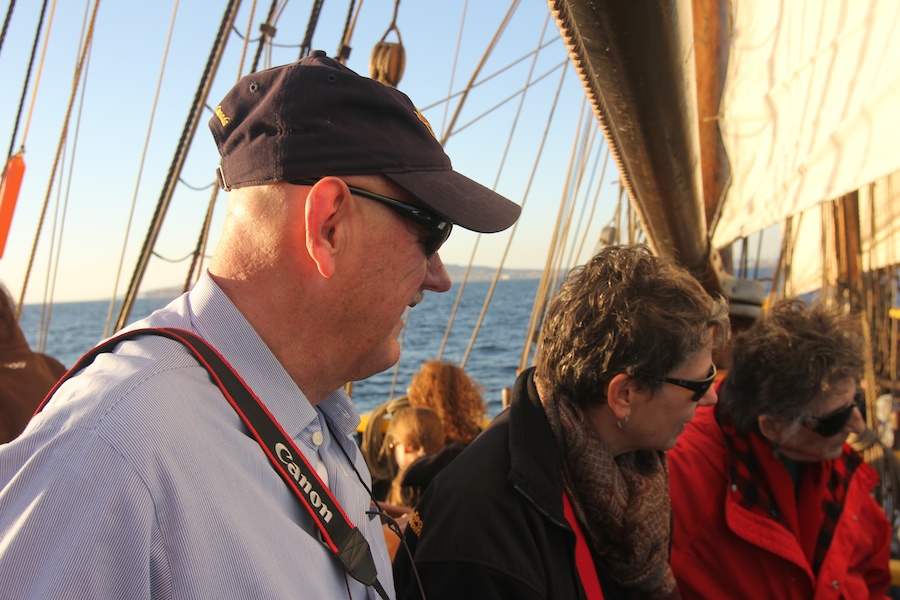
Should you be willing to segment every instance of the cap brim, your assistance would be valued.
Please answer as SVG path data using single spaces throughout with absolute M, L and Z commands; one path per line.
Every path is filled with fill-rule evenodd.
M 420 171 L 400 173 L 386 172 L 382 174 L 418 199 L 424 206 L 445 217 L 463 228 L 482 233 L 492 233 L 504 230 L 511 226 L 520 215 L 521 207 L 503 196 L 453 170 L 444 171 Z

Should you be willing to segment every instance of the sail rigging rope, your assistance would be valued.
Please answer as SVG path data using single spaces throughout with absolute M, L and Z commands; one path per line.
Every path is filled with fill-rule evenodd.
M 216 199 L 219 193 L 219 187 L 215 185 L 211 192 L 211 196 L 208 203 L 206 215 L 199 235 L 197 244 L 194 251 L 191 255 L 192 259 L 182 291 L 184 293 L 188 292 L 192 287 L 192 283 L 196 283 L 200 278 L 203 272 L 203 261 L 206 257 L 206 251 Z
M 47 7 L 48 0 L 44 0 L 41 10 L 35 34 L 25 80 L 23 84 L 23 87 L 11 137 L 9 148 L 7 153 L 8 159 L 12 157 L 15 145 L 15 141 L 19 126 L 31 75 L 33 68 Z M 47 41 L 52 23 L 52 17 L 55 10 L 55 0 L 48 25 L 47 32 L 39 65 L 37 78 L 32 97 L 36 96 L 44 59 L 46 52 Z M 34 103 L 32 99 L 29 111 L 27 122 L 29 122 L 34 108 Z M 24 150 L 24 134 L 21 146 Z
M 203 271 L 203 263 L 206 256 L 206 250 L 208 243 L 212 220 L 219 191 L 218 184 L 212 182 L 203 189 L 211 188 L 211 194 L 208 202 L 205 216 L 199 232 L 197 242 L 194 249 L 188 256 L 181 260 L 191 259 L 182 289 L 182 293 L 189 291 L 194 283 L 198 281 Z M 242 37 L 235 27 L 231 27 L 243 41 L 241 53 L 235 80 L 239 81 L 243 75 L 243 67 L 250 39 L 250 33 L 256 12 L 257 1 L 253 0 L 249 13 L 247 25 L 247 34 Z M 269 25 L 268 21 L 260 26 L 264 38 L 268 34 L 274 36 L 275 28 Z M 266 42 L 260 40 L 260 48 Z M 155 251 L 154 256 L 160 257 Z M 180 176 L 179 181 L 184 182 Z M 254 60 L 254 70 L 256 65 Z
M 558 260 L 560 241 L 560 233 L 565 214 L 567 191 L 570 187 L 573 167 L 575 163 L 574 159 L 576 155 L 579 135 L 581 131 L 585 113 L 586 97 L 582 104 L 582 108 L 579 112 L 579 119 L 576 129 L 576 133 L 571 156 L 556 220 L 551 237 L 551 246 L 548 252 L 531 316 L 525 344 L 521 357 L 519 368 L 520 372 L 528 366 L 528 359 L 531 348 L 531 340 L 537 340 L 536 332 L 540 321 L 545 311 L 548 300 L 556 286 L 556 272 L 560 266 L 552 264 Z
M 276 13 L 278 4 L 278 0 L 272 0 L 265 22 L 260 25 L 261 36 L 258 43 L 256 52 L 252 63 L 249 72 L 254 73 L 257 71 L 263 50 L 267 43 L 271 44 L 271 40 L 274 36 L 276 31 L 274 24 L 277 20 Z M 277 12 L 280 16 L 280 11 Z
M 185 181 L 184 177 L 179 177 L 179 182 L 187 188 L 194 191 L 202 191 L 216 187 L 218 186 L 217 182 L 213 181 L 205 185 L 201 186 L 196 186 L 189 183 Z
M 152 104 L 144 143 L 140 158 L 136 180 L 128 217 L 125 225 L 123 242 L 106 317 L 103 336 L 104 338 L 110 335 L 110 330 L 124 264 L 125 257 L 134 217 L 144 168 L 147 156 L 150 140 L 166 67 L 179 5 L 179 0 L 174 0 L 167 37 L 165 43 L 154 98 Z
M 576 183 L 572 198 L 572 204 L 569 214 L 566 237 L 572 239 L 568 259 L 563 261 L 567 271 L 572 267 L 577 259 L 575 252 L 579 239 L 577 234 L 580 229 L 588 203 L 586 202 L 582 204 L 582 209 L 579 220 L 571 234 L 569 232 L 575 212 L 576 197 L 581 191 L 583 183 L 584 175 L 587 169 L 587 161 L 591 155 L 590 150 L 594 143 L 597 129 L 586 126 L 585 128 L 584 143 L 581 150 L 580 164 Z M 599 161 L 599 154 L 597 157 Z
M 468 0 L 464 0 L 461 16 L 460 25 L 458 30 L 457 39 L 452 65 L 450 71 L 450 77 L 448 82 L 447 101 L 444 106 L 444 111 L 440 131 L 446 131 L 447 120 L 449 112 L 449 100 L 452 96 L 452 92 L 459 60 L 462 44 L 463 33 L 465 29 L 466 17 L 468 10 Z M 428 108 L 422 108 L 423 111 Z
M 16 3 L 15 0 L 10 0 L 10 2 L 5 19 L 3 25 L 1 30 L 0 28 L 0 53 L 2 53 L 3 42 L 4 42 Z
M 488 292 L 483 303 L 482 308 L 472 333 L 470 340 L 460 364 L 464 367 L 473 349 L 483 321 L 499 280 L 518 228 L 514 226 L 509 235 L 504 250 L 497 267 Z M 549 132 L 549 125 L 553 118 L 567 70 L 562 68 L 562 74 L 553 104 L 553 108 L 548 118 L 548 127 L 545 131 L 545 139 Z M 512 141 L 512 137 L 515 131 L 515 124 L 519 119 L 526 95 L 523 91 L 518 109 L 504 155 L 504 161 Z M 531 185 L 537 173 L 537 159 L 532 168 L 528 186 L 522 202 L 522 207 L 524 208 Z M 540 39 L 545 35 L 550 19 L 549 13 L 546 17 Z M 535 54 L 535 59 L 532 63 L 528 78 L 532 76 L 537 58 Z M 498 172 L 495 188 L 499 182 L 500 172 Z M 543 141 L 541 147 L 541 154 L 544 147 Z M 527 338 L 524 343 L 528 345 Z M 474 260 L 474 252 L 471 260 Z
M 355 0 L 351 0 L 349 5 L 341 40 L 336 56 L 338 61 L 344 64 L 349 57 L 351 50 L 350 44 L 355 27 L 356 21 L 360 12 L 354 9 L 356 5 Z M 362 0 L 360 0 L 359 9 L 362 5 Z
M 533 79 L 530 83 L 501 100 L 493 106 L 484 111 L 463 125 L 459 126 L 453 131 L 452 135 L 457 135 L 504 105 L 520 96 L 531 87 L 535 86 L 539 82 L 560 70 L 565 68 L 568 63 L 568 59 L 566 59 L 546 71 L 541 75 Z
M 511 125 L 510 129 L 494 182 L 493 189 L 497 188 L 504 169 L 525 101 L 530 81 L 533 75 L 538 56 L 535 52 L 526 79 L 526 83 L 519 95 L 519 104 Z M 482 236 L 478 234 L 472 249 L 463 280 L 458 291 L 456 300 L 447 325 L 438 358 L 441 358 L 450 334 L 472 265 Z M 481 325 L 487 307 L 491 299 L 496 284 L 493 283 L 486 297 L 484 305 L 475 326 L 468 346 L 461 361 L 460 367 L 465 367 L 472 347 Z M 539 38 L 539 44 L 545 34 L 548 20 L 545 18 L 544 27 Z M 514 228 L 507 242 L 507 250 L 512 241 L 515 229 Z M 503 264 L 502 260 L 494 280 L 499 277 Z M 530 175 L 534 176 L 537 164 L 536 162 Z M 448 136 L 458 132 L 447 132 Z M 524 199 L 522 205 L 524 208 Z
M 19 318 L 37 251 L 44 222 L 48 208 L 56 171 L 60 168 L 62 155 L 68 135 L 68 129 L 79 83 L 82 78 L 82 73 L 92 42 L 97 13 L 99 8 L 99 0 L 96 0 L 82 45 L 72 82 L 72 89 L 70 93 L 59 141 L 51 170 L 51 174 L 38 223 L 31 252 L 26 269 L 20 297 L 17 306 L 16 318 Z M 46 54 L 47 43 L 55 9 L 55 0 L 51 10 L 51 14 L 47 26 L 48 34 L 45 38 L 42 54 L 41 65 Z M 23 139 L 26 138 L 36 94 L 33 95 Z M 39 86 L 40 68 L 35 84 L 35 88 Z
M 469 357 L 500 276 L 517 228 L 516 223 L 510 231 L 506 246 L 473 331 L 468 346 L 460 363 L 460 367 L 465 367 Z M 538 55 L 537 51 L 531 53 L 533 60 L 526 79 L 526 84 L 518 93 L 520 100 L 503 155 L 494 184 L 495 190 L 499 182 L 523 106 L 527 91 L 530 87 Z M 446 328 L 439 354 L 439 360 L 442 355 L 448 341 L 477 250 L 481 237 L 480 233 L 476 238 L 457 297 Z M 536 174 L 537 165 L 543 152 L 544 144 L 549 132 L 549 125 L 561 92 L 562 78 L 548 120 L 548 126 L 545 130 L 521 205 L 523 211 L 530 187 Z M 542 47 L 540 42 L 545 34 L 550 15 L 547 16 L 538 43 L 538 48 Z M 459 132 L 448 129 L 445 132 L 445 139 Z M 468 89 L 472 89 L 475 77 L 470 80 Z M 484 57 L 478 67 L 479 71 L 484 63 Z M 459 107 L 453 119 L 454 122 L 459 113 Z M 490 45 L 493 46 L 497 41 L 496 36 Z M 460 107 L 465 98 L 460 99 Z M 506 19 L 511 17 L 508 11 Z M 505 28 L 506 20 L 502 26 Z
M 589 224 L 593 222 L 594 217 L 599 200 L 599 195 L 602 188 L 607 170 L 608 161 L 610 154 L 608 148 L 605 154 L 602 167 L 601 166 L 600 178 L 595 188 L 595 192 L 590 212 L 585 220 L 584 218 L 585 227 L 578 250 L 574 253 L 575 259 L 581 255 L 588 237 L 589 229 Z M 594 187 L 591 183 L 588 187 L 589 190 Z M 597 157 L 599 161 L 600 154 L 603 154 L 601 150 Z
M 241 54 L 238 62 L 237 77 L 237 81 L 239 81 L 242 75 L 243 67 L 247 52 L 248 46 L 250 42 L 250 33 L 253 23 L 257 4 L 257 0 L 252 0 L 251 8 L 250 8 L 247 25 L 247 35 L 242 37 L 243 43 L 241 47 Z
M 189 141 L 193 138 L 205 105 L 205 100 L 208 95 L 224 51 L 227 38 L 226 32 L 232 28 L 240 4 L 240 0 L 229 0 L 221 21 L 215 40 L 199 83 L 170 167 L 136 266 L 127 292 L 120 308 L 115 330 L 123 328 L 127 323 L 150 257 L 172 197 L 190 146 Z
M 492 53 L 507 26 L 512 15 L 519 4 L 519 0 L 513 0 L 504 18 L 489 45 L 475 69 L 466 88 L 463 93 L 452 121 L 449 127 L 439 140 L 442 146 L 446 146 L 447 139 L 449 138 L 454 123 L 467 98 L 468 94 L 477 78 L 487 59 Z M 453 318 L 460 299 L 462 290 L 465 286 L 471 266 L 471 258 L 460 288 L 457 298 L 457 304 L 454 308 L 454 315 L 451 315 L 447 330 L 448 332 L 452 326 Z M 395 375 L 399 372 L 400 364 L 400 360 L 394 365 Z M 439 357 L 442 356 L 444 346 L 446 343 L 446 337 L 440 350 Z M 459 36 L 457 44 L 457 53 L 459 50 L 459 45 L 461 42 L 461 36 Z M 408 326 L 409 315 L 407 313 L 407 318 L 406 325 Z M 478 242 L 479 236 L 476 240 L 476 248 Z M 395 7 L 399 7 L 399 2 Z M 460 27 L 464 27 L 464 23 Z
M 485 77 L 476 81 L 472 82 L 468 89 L 475 89 L 485 84 L 538 53 L 551 46 L 559 43 L 559 39 L 550 38 L 536 49 L 530 51 L 501 67 L 496 71 Z M 448 92 L 447 96 L 431 103 L 420 107 L 420 112 L 425 112 L 439 105 L 443 104 L 447 105 L 450 101 L 467 93 L 467 88 L 454 93 Z M 556 70 L 552 67 L 547 73 L 534 81 L 535 82 Z M 447 126 L 442 126 L 441 131 L 445 130 Z M 567 60 L 560 64 L 567 64 Z M 460 131 L 457 128 L 455 132 Z
M 314 0 L 307 26 L 307 29 L 301 46 L 301 50 L 298 59 L 305 57 L 310 51 L 312 42 L 312 38 L 316 29 L 324 0 Z
M 478 64 L 474 70 L 468 84 L 465 87 L 455 112 L 440 141 L 442 145 L 446 145 L 447 139 L 454 128 L 455 123 L 477 78 L 478 75 L 493 52 L 506 29 L 513 15 L 519 6 L 520 0 L 513 0 L 504 18 Z
M 35 347 L 36 351 L 42 353 L 46 351 L 57 274 L 62 253 L 61 250 L 73 175 L 86 89 L 86 83 L 80 87 L 80 97 L 77 115 L 74 120 L 76 125 L 71 146 L 68 175 L 66 183 L 57 188 L 57 195 L 54 207 L 53 223 L 51 227 L 50 246 L 48 254 L 48 266 L 45 275 L 41 314 Z M 88 16 L 90 3 L 88 0 L 85 4 L 85 15 L 83 20 L 81 37 L 83 46 L 86 50 L 83 72 L 80 78 L 83 83 L 87 81 L 90 59 L 91 37 L 86 33 L 93 25 L 96 19 L 97 5 L 93 11 L 90 26 L 88 22 Z M 68 137 L 60 140 L 63 155 L 58 164 L 61 178 L 65 171 L 66 155 L 68 148 Z M 79 87 L 77 80 L 73 85 L 72 95 L 77 95 Z

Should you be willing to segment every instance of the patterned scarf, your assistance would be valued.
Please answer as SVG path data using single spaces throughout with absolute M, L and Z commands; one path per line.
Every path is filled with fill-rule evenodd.
M 738 502 L 740 506 L 764 518 L 773 520 L 788 528 L 782 513 L 775 504 L 770 478 L 767 474 L 771 469 L 781 467 L 774 456 L 774 449 L 757 432 L 740 432 L 720 407 L 721 403 L 715 410 L 715 416 L 724 435 L 727 447 L 730 482 L 738 492 Z M 808 503 L 803 507 L 804 511 L 819 509 L 820 514 L 814 515 L 820 524 L 811 558 L 812 571 L 817 575 L 832 541 L 837 524 L 844 506 L 847 490 L 854 473 L 861 462 L 861 458 L 857 453 L 845 453 L 840 459 L 806 464 L 805 469 L 820 468 L 825 471 L 819 479 L 823 482 L 816 491 L 817 504 Z M 807 516 L 807 520 L 812 520 L 813 516 Z
M 637 451 L 613 457 L 589 421 L 578 408 L 557 398 L 547 386 L 535 377 L 535 383 L 551 428 L 563 455 L 563 483 L 579 522 L 584 528 L 593 553 L 600 558 L 609 576 L 629 591 L 631 597 L 651 600 L 680 598 L 676 583 L 668 562 L 670 527 L 670 507 L 667 464 L 663 452 Z

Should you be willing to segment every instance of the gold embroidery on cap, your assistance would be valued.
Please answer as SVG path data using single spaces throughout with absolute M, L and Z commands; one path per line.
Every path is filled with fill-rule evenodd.
M 221 105 L 216 107 L 214 112 L 219 119 L 223 127 L 228 125 L 230 122 L 230 117 L 226 116 L 222 109 Z
M 420 536 L 423 524 L 419 513 L 416 510 L 411 516 L 408 522 L 408 527 L 410 527 L 417 536 Z
M 414 112 L 417 117 L 426 127 L 433 137 L 437 139 L 428 120 L 422 115 L 418 109 L 414 109 Z

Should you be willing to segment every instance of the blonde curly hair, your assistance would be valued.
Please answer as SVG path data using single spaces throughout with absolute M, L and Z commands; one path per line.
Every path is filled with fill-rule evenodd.
M 430 408 L 440 416 L 447 438 L 467 445 L 480 433 L 487 410 L 487 405 L 481 394 L 482 386 L 470 378 L 463 369 L 450 362 L 444 361 L 433 360 L 424 362 L 420 369 L 413 377 L 407 392 L 410 405 Z

